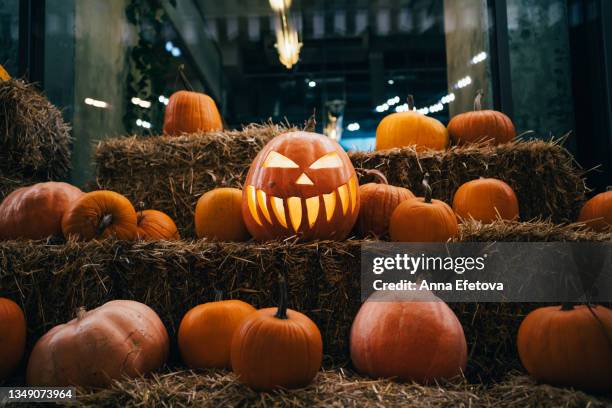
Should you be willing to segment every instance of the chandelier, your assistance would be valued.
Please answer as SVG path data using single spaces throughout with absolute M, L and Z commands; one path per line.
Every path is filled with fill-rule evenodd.
M 299 60 L 300 52 L 303 44 L 299 40 L 299 36 L 297 31 L 292 25 L 288 17 L 291 0 L 270 0 L 270 6 L 278 13 L 278 17 L 280 21 L 279 27 L 276 30 L 276 42 L 275 47 L 279 55 L 279 62 L 288 69 L 291 69 Z

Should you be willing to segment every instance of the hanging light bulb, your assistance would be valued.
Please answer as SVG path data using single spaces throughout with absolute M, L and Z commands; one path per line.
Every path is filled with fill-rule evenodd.
M 296 30 L 290 29 L 286 30 L 278 29 L 276 32 L 276 37 L 277 41 L 275 45 L 278 52 L 280 61 L 287 69 L 291 69 L 298 61 L 301 48 L 303 44 L 299 40 L 298 34 Z
M 289 9 L 291 5 L 291 0 L 269 0 L 270 5 L 272 9 L 279 12 L 285 10 Z

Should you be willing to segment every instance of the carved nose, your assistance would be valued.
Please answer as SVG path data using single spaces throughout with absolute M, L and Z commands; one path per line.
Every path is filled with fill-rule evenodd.
M 303 185 L 314 185 L 314 184 L 310 178 L 304 173 L 303 172 L 297 180 L 296 179 L 296 184 Z

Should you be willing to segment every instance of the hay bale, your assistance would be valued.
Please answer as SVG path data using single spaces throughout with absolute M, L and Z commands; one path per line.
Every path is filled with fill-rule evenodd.
M 16 79 L 5 81 L 0 81 L 0 199 L 16 188 L 38 182 L 52 180 L 61 181 L 68 177 L 70 169 L 70 128 L 63 120 L 61 112 L 36 90 L 35 86 Z
M 0 293 L 15 300 L 24 307 L 29 325 L 29 346 L 52 326 L 69 320 L 79 306 L 92 308 L 112 299 L 133 299 L 146 303 L 159 313 L 171 335 L 175 336 L 181 318 L 189 308 L 214 298 L 214 289 L 224 290 L 227 297 L 243 299 L 260 308 L 276 304 L 278 275 L 282 273 L 288 277 L 291 307 L 307 313 L 319 326 L 324 340 L 325 364 L 329 366 L 348 363 L 348 336 L 351 324 L 360 306 L 360 251 L 363 241 L 351 240 L 340 242 L 327 241 L 308 243 L 279 242 L 259 243 L 213 243 L 202 240 L 186 242 L 123 242 L 107 240 L 99 242 L 70 242 L 60 245 L 37 241 L 0 241 Z M 499 378 L 510 369 L 520 368 L 515 345 L 516 330 L 523 316 L 536 306 L 531 304 L 462 303 L 452 305 L 464 327 L 470 352 L 467 377 L 484 381 Z M 546 241 L 548 236 L 556 241 L 612 241 L 612 233 L 602 234 L 588 232 L 578 225 L 558 226 L 544 222 L 529 223 L 499 222 L 482 228 L 483 236 L 479 238 L 477 225 L 469 224 L 462 229 L 462 239 L 472 241 Z M 174 361 L 178 361 L 178 353 L 173 350 Z M 543 238 L 541 231 L 549 231 Z
M 160 136 L 143 138 L 133 137 L 110 139 L 100 142 L 95 150 L 96 176 L 96 188 L 109 189 L 125 194 L 134 203 L 143 202 L 147 206 L 163 211 L 174 219 L 182 236 L 194 237 L 193 215 L 198 198 L 205 192 L 217 187 L 233 187 L 242 188 L 242 183 L 248 169 L 248 165 L 263 146 L 276 135 L 298 129 L 284 124 L 276 125 L 268 123 L 261 125 L 250 125 L 239 131 L 229 131 L 195 134 L 173 137 Z
M 424 386 L 413 383 L 402 384 L 387 380 L 377 380 L 362 377 L 349 370 L 340 368 L 319 373 L 312 384 L 302 389 L 292 390 L 280 390 L 267 393 L 258 393 L 241 384 L 233 373 L 219 370 L 197 371 L 170 371 L 144 378 L 115 382 L 110 389 L 93 392 L 78 390 L 78 405 L 85 407 L 137 407 L 142 408 L 164 406 L 185 407 L 190 406 L 213 407 L 226 406 L 277 407 L 381 406 L 422 407 L 469 407 L 498 408 L 524 406 L 550 408 L 556 407 L 575 408 L 582 407 L 603 408 L 609 405 L 612 401 L 604 397 L 597 397 L 572 390 L 536 384 L 528 377 L 515 374 L 507 376 L 503 382 L 490 386 L 471 384 L 463 378 L 453 382 L 446 382 L 433 386 Z

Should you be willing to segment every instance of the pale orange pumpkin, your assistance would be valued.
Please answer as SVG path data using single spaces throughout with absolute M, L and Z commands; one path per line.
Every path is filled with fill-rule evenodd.
M 74 237 L 81 240 L 88 240 L 112 237 L 122 240 L 135 240 L 137 236 L 137 217 L 135 209 L 128 199 L 122 195 L 111 191 L 101 190 L 84 194 L 81 198 L 76 201 L 63 217 L 62 222 L 62 231 L 66 238 Z
M 456 143 L 460 145 L 483 142 L 488 142 L 496 145 L 506 143 L 512 141 L 516 136 L 516 131 L 514 125 L 509 117 L 502 112 L 491 110 L 482 110 L 482 102 L 483 92 L 479 91 L 476 96 L 474 104 L 474 111 L 460 114 L 452 118 L 448 125 L 450 135 Z
M 137 234 L 139 239 L 146 240 L 179 240 L 180 236 L 175 223 L 168 215 L 160 211 L 148 209 L 137 212 Z
M 203 194 L 198 200 L 195 211 L 195 228 L 197 237 L 218 241 L 244 241 L 249 240 L 250 236 L 242 217 L 242 198 L 243 194 L 241 190 L 234 188 L 217 188 Z
M 429 183 L 429 174 L 426 173 L 423 180 L 423 184 L 425 188 L 425 197 L 421 197 L 407 200 L 398 205 L 391 215 L 389 227 L 389 233 L 391 241 L 402 242 L 444 242 L 458 235 L 458 224 L 456 216 L 452 209 L 443 201 L 432 199 L 432 190 Z
M 216 301 L 198 305 L 187 312 L 181 321 L 178 332 L 178 345 L 183 361 L 191 368 L 220 368 L 231 369 L 231 362 L 230 355 L 232 338 L 236 330 L 245 318 L 257 310 L 248 303 L 238 300 L 222 300 L 219 295 Z
M 587 224 L 591 228 L 596 231 L 602 232 L 608 229 L 612 229 L 612 190 L 598 194 L 589 200 L 586 203 L 581 210 L 578 220 Z
M 64 386 L 105 387 L 124 376 L 134 378 L 148 373 L 161 367 L 167 359 L 169 348 L 169 339 L 166 329 L 157 314 L 149 307 L 141 303 L 128 300 L 114 300 L 90 311 L 80 308 L 75 319 L 67 323 L 56 326 L 39 339 L 35 345 L 28 363 L 26 381 L 29 386 Z
M 187 133 L 219 131 L 223 129 L 223 125 L 221 116 L 214 100 L 206 94 L 195 92 L 185 77 L 181 66 L 179 72 L 188 91 L 181 90 L 174 93 L 170 96 L 168 104 L 165 111 L 163 129 L 165 134 L 173 136 L 179 135 L 183 133 Z
M 566 304 L 562 306 L 550 306 L 537 309 L 528 314 L 521 324 L 518 332 L 517 345 L 520 358 L 527 371 L 537 380 L 559 386 L 568 386 L 596 392 L 612 392 L 612 310 L 602 306 L 591 306 Z
M 463 184 L 459 188 L 455 193 L 453 201 L 453 209 L 457 215 L 462 219 L 474 219 L 483 223 L 491 223 L 497 219 L 510 220 L 515 220 L 519 218 L 519 205 L 516 195 L 510 186 L 501 180 L 493 178 L 480 178 Z
M 24 353 L 26 342 L 26 323 L 23 311 L 16 303 L 9 299 L 5 298 L 0 298 L 0 382 L 8 378 L 8 377 L 18 365 L 22 358 Z
M 387 116 L 381 121 L 376 130 L 376 150 L 381 150 L 414 146 L 417 152 L 422 152 L 428 150 L 445 150 L 449 143 L 449 137 L 447 129 L 442 123 L 435 119 L 414 111 L 414 103 L 411 94 L 408 99 L 409 111 L 393 113 Z
M 0 239 L 16 239 L 20 238 L 33 239 L 43 239 L 50 236 L 62 234 L 61 222 L 65 213 L 84 193 L 78 188 L 66 183 L 58 182 L 45 182 L 17 189 L 7 196 L 0 205 Z

